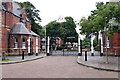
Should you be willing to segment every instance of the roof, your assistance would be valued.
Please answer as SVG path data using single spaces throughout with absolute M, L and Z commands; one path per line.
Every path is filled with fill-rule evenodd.
M 5 9 L 5 8 L 1 3 L 0 6 L 0 10 L 1 10 L 10 14 L 18 18 L 25 20 L 27 22 L 31 23 L 28 18 L 26 19 L 23 18 L 19 15 L 22 14 L 24 10 L 19 4 L 19 3 L 13 1 L 12 3 L 13 11 L 11 12 Z M 6 2 L 5 1 L 5 3 L 6 3 Z
M 31 30 L 31 35 L 38 37 L 41 37 L 39 35 L 32 31 Z
M 31 35 L 31 34 L 28 30 L 23 23 L 15 23 L 11 30 L 9 34 L 14 35 Z
M 18 16 L 21 16 L 19 15 L 23 13 L 23 9 L 22 8 L 19 4 L 18 2 L 14 1 L 12 3 L 13 9 L 13 13 Z

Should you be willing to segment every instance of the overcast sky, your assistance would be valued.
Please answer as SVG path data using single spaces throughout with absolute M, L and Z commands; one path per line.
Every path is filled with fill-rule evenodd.
M 47 24 L 52 21 L 56 20 L 60 17 L 64 17 L 69 16 L 73 17 L 75 20 L 79 20 L 83 17 L 88 17 L 86 16 L 90 15 L 91 10 L 92 10 L 96 9 L 95 4 L 96 6 L 96 2 L 100 1 L 104 1 L 105 2 L 109 0 L 14 0 L 20 2 L 26 1 L 30 1 L 39 11 L 40 9 L 40 16 L 42 20 L 41 25 L 43 26 Z

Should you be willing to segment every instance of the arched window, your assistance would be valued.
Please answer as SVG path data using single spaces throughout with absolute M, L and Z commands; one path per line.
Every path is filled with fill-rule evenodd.
M 26 48 L 26 43 L 25 38 L 23 38 L 22 43 L 22 48 Z
M 14 43 L 14 48 L 18 48 L 18 40 L 19 39 L 15 38 Z

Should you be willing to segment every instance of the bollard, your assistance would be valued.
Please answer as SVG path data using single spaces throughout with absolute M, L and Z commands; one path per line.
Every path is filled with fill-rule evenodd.
M 82 40 L 80 40 L 80 48 L 81 52 L 80 50 L 80 56 L 82 56 Z
M 100 56 L 103 56 L 103 53 L 100 53 Z
M 32 55 L 30 54 L 32 53 L 28 53 L 28 56 Z
M 38 53 L 36 53 L 36 56 L 38 56 Z
M 50 53 L 47 53 L 47 56 L 50 56 Z
M 81 53 L 78 53 L 78 56 L 81 56 Z
M 24 60 L 24 51 L 22 51 L 22 60 Z
M 91 53 L 91 56 L 94 56 L 94 53 Z
M 78 56 L 82 56 L 82 53 L 78 53 Z
M 87 51 L 85 51 L 85 61 L 87 61 Z

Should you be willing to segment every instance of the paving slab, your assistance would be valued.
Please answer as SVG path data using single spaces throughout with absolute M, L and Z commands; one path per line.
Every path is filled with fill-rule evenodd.
M 30 61 L 42 58 L 46 56 L 46 54 L 38 54 L 38 56 L 34 55 L 28 56 L 24 56 L 24 59 L 22 59 L 22 56 L 8 56 L 7 55 L 6 60 L 10 60 L 8 61 L 0 62 L 0 64 L 3 64 L 1 65 L 6 64 L 10 64 L 19 63 L 23 62 Z
M 111 71 L 120 72 L 119 57 L 120 59 L 120 57 L 110 56 L 108 56 L 108 63 L 107 61 L 107 57 L 105 56 L 89 56 L 91 55 L 87 56 L 87 61 L 85 61 L 85 55 L 81 56 L 78 56 L 77 60 L 77 64 L 78 63 L 85 66 L 94 68 L 102 70 Z

